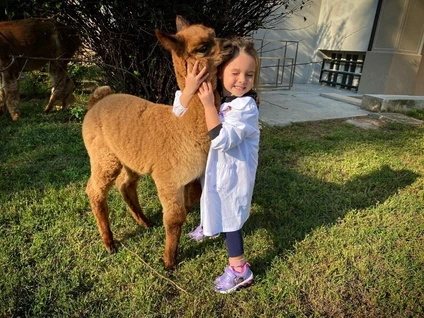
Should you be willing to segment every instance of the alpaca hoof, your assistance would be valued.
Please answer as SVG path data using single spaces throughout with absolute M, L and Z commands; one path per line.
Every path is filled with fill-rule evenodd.
M 177 263 L 175 262 L 166 262 L 165 260 L 164 265 L 165 269 L 167 272 L 167 273 L 172 275 L 172 274 L 177 267 Z
M 152 226 L 152 222 L 150 220 L 146 220 L 144 226 L 146 229 L 150 229 Z
M 117 252 L 117 247 L 115 243 L 113 242 L 107 245 L 105 243 L 105 247 L 107 251 L 109 254 L 113 254 Z
M 13 121 L 15 121 L 19 120 L 20 116 L 18 113 L 16 113 L 11 116 Z
M 152 226 L 152 222 L 143 215 L 143 216 L 138 215 L 135 219 L 138 225 L 139 225 L 146 229 L 150 229 Z

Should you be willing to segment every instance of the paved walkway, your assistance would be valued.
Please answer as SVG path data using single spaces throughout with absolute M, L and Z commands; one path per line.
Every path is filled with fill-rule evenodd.
M 349 118 L 363 116 L 367 116 L 370 112 L 362 109 L 358 106 L 347 102 L 321 96 L 320 94 L 326 94 L 330 96 L 348 97 L 345 99 L 357 99 L 362 97 L 353 91 L 344 90 L 316 84 L 296 84 L 289 90 L 266 88 L 260 90 L 260 120 L 269 125 L 276 126 L 282 126 L 297 122 L 315 121 L 319 120 L 343 118 Z

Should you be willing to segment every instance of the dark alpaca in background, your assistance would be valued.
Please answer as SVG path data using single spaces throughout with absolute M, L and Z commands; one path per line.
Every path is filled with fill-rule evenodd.
M 49 62 L 49 74 L 52 80 L 53 86 L 48 104 L 45 108 L 45 112 L 49 112 L 55 104 L 61 103 L 64 109 L 75 100 L 73 93 L 75 86 L 67 71 L 67 67 L 68 61 L 59 59 L 69 59 L 75 54 L 81 43 L 79 38 L 74 31 L 62 24 L 49 19 L 27 19 L 23 20 L 17 20 L 0 22 L 0 69 L 1 73 L 0 106 L 0 114 L 5 112 L 7 106 L 13 121 L 18 120 L 20 116 L 19 79 L 21 72 L 39 70 Z M 39 58 L 40 59 L 30 59 L 22 58 L 19 56 Z

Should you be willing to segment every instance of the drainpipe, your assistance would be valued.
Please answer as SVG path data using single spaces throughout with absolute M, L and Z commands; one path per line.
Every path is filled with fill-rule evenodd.
M 368 51 L 371 51 L 372 49 L 373 44 L 377 27 L 380 14 L 381 10 L 382 4 L 384 0 L 378 0 L 374 21 L 371 34 L 369 43 L 368 47 Z

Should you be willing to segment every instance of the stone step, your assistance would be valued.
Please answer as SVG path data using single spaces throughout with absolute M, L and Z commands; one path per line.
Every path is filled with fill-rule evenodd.
M 369 94 L 364 94 L 360 107 L 363 109 L 374 112 L 405 112 L 409 111 L 413 109 L 419 109 L 424 110 L 424 96 L 404 95 L 391 95 Z
M 385 126 L 389 123 L 397 123 L 411 125 L 416 126 L 423 125 L 424 121 L 420 120 L 398 113 L 369 113 L 368 116 L 353 118 L 346 120 L 346 122 L 357 127 L 364 129 L 377 129 L 381 128 Z
M 396 123 L 412 125 L 418 126 L 424 124 L 424 121 L 415 118 L 399 113 L 393 113 L 385 112 L 383 113 L 370 113 L 368 116 L 375 119 L 391 123 Z

